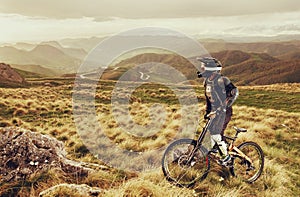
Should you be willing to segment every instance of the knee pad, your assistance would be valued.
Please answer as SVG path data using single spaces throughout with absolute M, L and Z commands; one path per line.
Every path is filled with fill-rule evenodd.
M 219 134 L 215 135 L 211 135 L 211 138 L 214 142 L 219 143 L 222 141 L 222 136 Z
M 222 137 L 219 133 L 218 135 L 211 135 L 212 142 L 214 142 L 212 145 L 213 147 L 214 143 L 218 143 L 217 144 L 219 147 L 221 151 L 224 155 L 227 155 L 228 154 L 227 150 L 227 146 L 225 142 L 223 140 L 222 142 Z

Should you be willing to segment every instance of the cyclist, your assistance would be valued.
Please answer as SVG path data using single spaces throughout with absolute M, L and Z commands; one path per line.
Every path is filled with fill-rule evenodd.
M 205 119 L 208 119 L 208 114 L 212 112 L 217 112 L 211 118 L 211 123 L 208 129 L 211 135 L 212 149 L 215 144 L 217 144 L 221 152 L 222 157 L 220 161 L 221 165 L 230 165 L 231 161 L 231 158 L 227 150 L 227 146 L 224 140 L 224 132 L 228 124 L 231 119 L 232 113 L 232 105 L 237 98 L 239 93 L 237 87 L 226 77 L 221 74 L 222 64 L 217 59 L 209 57 L 203 58 L 196 58 L 201 62 L 201 66 L 200 71 L 202 72 L 197 72 L 199 78 L 204 77 L 205 78 L 204 82 L 206 102 L 206 112 L 204 116 Z

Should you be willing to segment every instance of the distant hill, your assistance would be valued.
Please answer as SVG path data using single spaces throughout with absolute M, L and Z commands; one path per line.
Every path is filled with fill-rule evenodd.
M 36 58 L 35 60 L 41 63 L 38 64 L 40 65 L 47 66 L 56 69 L 66 70 L 64 71 L 72 70 L 76 67 L 77 68 L 80 64 L 81 63 L 80 59 L 75 58 L 70 56 L 66 54 L 61 50 L 55 47 L 48 45 L 38 45 L 28 54 Z
M 266 53 L 274 57 L 279 56 L 290 53 L 290 52 L 299 51 L 300 49 L 300 40 L 295 40 L 297 41 L 281 42 L 267 42 L 245 43 L 235 43 L 216 41 L 200 41 L 201 44 L 211 53 L 212 53 L 229 50 L 237 50 L 247 52 L 262 53 Z
M 241 51 L 233 50 L 235 51 L 220 51 L 222 52 L 211 54 L 222 62 L 224 67 L 222 73 L 232 79 L 232 81 L 238 85 L 258 85 L 278 83 L 285 83 L 300 82 L 300 60 L 281 60 L 264 53 L 248 53 Z M 177 55 L 171 54 L 163 54 L 147 53 L 145 54 L 140 54 L 122 61 L 111 68 L 107 68 L 103 74 L 101 79 L 112 80 L 117 80 L 128 70 L 134 66 L 149 62 L 159 62 L 171 66 L 184 74 L 188 80 L 195 80 L 197 79 L 195 67 L 186 59 Z M 141 72 L 153 78 L 158 76 L 156 70 L 150 68 Z M 166 71 L 165 73 L 160 73 L 162 78 L 170 79 L 171 74 Z M 132 80 L 136 79 L 141 77 L 141 73 L 136 72 Z
M 26 80 L 28 78 L 43 78 L 46 76 L 37 73 L 26 71 L 15 68 L 13 69 L 18 73 Z
M 176 69 L 185 75 L 188 80 L 193 80 L 195 77 L 195 67 L 186 59 L 178 55 L 170 54 L 144 53 L 146 54 L 140 54 L 135 56 L 131 58 L 126 59 L 115 65 L 111 68 L 106 69 L 102 76 L 102 79 L 111 79 L 116 80 L 129 69 L 135 66 L 146 63 L 152 62 L 156 62 L 168 65 Z M 135 74 L 137 75 L 132 77 L 136 78 L 140 78 L 142 74 L 140 72 L 145 73 L 143 74 L 149 75 L 153 78 L 158 77 L 163 78 L 167 81 L 172 81 L 173 75 L 167 70 L 163 72 L 157 68 L 149 67 L 149 68 L 141 70 Z M 157 76 L 159 72 L 160 76 Z
M 211 56 L 216 58 L 222 62 L 222 64 L 224 67 L 233 65 L 241 63 L 247 61 L 253 61 L 267 63 L 271 63 L 281 61 L 277 58 L 273 57 L 268 54 L 264 53 L 249 53 L 237 50 L 225 50 L 227 51 L 223 51 L 215 53 L 211 53 Z
M 241 85 L 258 85 L 278 83 L 285 83 L 300 82 L 300 63 L 299 59 L 287 58 L 287 60 L 284 60 L 277 58 L 265 53 L 248 53 L 241 51 L 230 51 L 229 50 L 216 53 L 212 53 L 212 56 L 217 58 L 224 64 L 223 74 L 230 77 L 236 84 Z
M 289 61 L 282 61 L 271 64 L 263 65 L 262 64 L 258 65 L 262 68 L 260 71 L 260 73 L 254 81 L 252 78 L 252 83 L 249 84 L 264 84 L 285 83 L 293 83 L 295 82 L 300 83 L 300 60 L 291 60 Z
M 4 63 L 0 63 L 0 87 L 11 87 L 24 86 L 26 83 L 25 79 L 9 65 Z
M 45 44 L 40 44 L 33 48 L 32 50 L 28 51 L 17 49 L 11 46 L 0 47 L 0 61 L 5 62 L 10 64 L 27 65 L 40 65 L 47 68 L 52 70 L 57 73 L 63 74 L 77 71 L 77 69 L 81 63 L 82 59 L 86 54 L 85 50 L 75 49 L 59 49 L 53 46 Z M 74 56 L 69 55 L 73 54 Z
M 225 76 L 229 76 L 236 84 L 241 85 L 261 85 L 277 83 L 291 83 L 295 82 L 300 83 L 300 61 L 298 60 L 283 61 L 269 62 L 261 62 L 253 59 L 241 63 L 225 67 L 222 72 Z
M 221 61 L 224 66 L 236 64 L 240 63 L 247 60 L 251 58 L 251 55 L 248 53 L 241 51 L 235 50 L 229 51 L 229 50 L 227 51 L 223 51 L 215 53 L 212 53 L 211 56 L 216 58 Z
M 268 54 L 264 53 L 248 53 L 241 51 L 224 51 L 216 53 L 212 53 L 212 56 L 217 58 L 223 63 L 224 67 L 222 73 L 230 78 L 238 84 L 243 85 L 253 85 L 268 84 L 277 83 L 296 82 L 300 82 L 299 72 L 300 70 L 300 61 L 296 59 L 286 57 L 282 59 L 277 58 L 273 57 Z
M 61 74 L 56 72 L 55 71 L 44 67 L 39 65 L 20 65 L 12 64 L 11 67 L 17 70 L 17 69 L 20 70 L 31 73 L 35 73 L 37 76 L 42 77 L 49 77 L 58 76 Z
M 300 50 L 298 51 L 294 51 L 287 53 L 286 53 L 282 55 L 276 57 L 283 60 L 300 60 Z
M 38 44 L 41 45 L 47 45 L 52 46 L 56 48 L 61 49 L 63 48 L 59 42 L 55 41 L 45 41 Z
M 87 52 L 91 51 L 93 48 L 103 40 L 106 38 L 104 37 L 93 37 L 89 38 L 77 38 L 71 39 L 71 38 L 59 40 L 58 42 L 63 46 L 65 47 L 79 49 L 83 49 Z
M 36 46 L 35 44 L 20 42 L 17 43 L 13 45 L 10 45 L 13 47 L 20 50 L 24 50 L 29 51 L 36 47 Z
M 270 84 L 274 82 L 285 82 L 289 81 L 294 82 L 299 82 L 299 78 L 294 73 L 298 73 L 300 56 L 300 40 L 279 42 L 263 42 L 247 43 L 227 42 L 220 40 L 207 39 L 200 41 L 212 56 L 218 58 L 224 66 L 223 73 L 229 76 L 239 84 Z M 40 76 L 74 76 L 81 63 L 92 48 L 105 38 L 93 37 L 92 38 L 72 39 L 66 39 L 58 41 L 49 41 L 36 44 L 18 43 L 13 45 L 0 47 L 0 62 L 4 62 L 13 65 L 11 66 L 23 71 L 34 73 Z M 105 69 L 105 66 L 88 70 L 86 74 L 83 73 L 83 77 L 92 77 L 98 68 L 104 71 L 101 79 L 115 80 L 119 79 L 125 72 L 136 65 L 151 62 L 157 62 L 169 65 L 176 69 L 185 75 L 188 80 L 196 80 L 196 70 L 192 64 L 186 59 L 174 54 L 164 52 L 150 51 L 143 51 L 143 54 L 131 54 L 134 56 L 125 56 L 112 66 Z M 157 68 L 150 68 L 137 72 L 133 78 L 140 78 L 144 76 L 148 77 L 148 74 L 152 79 L 158 77 L 167 79 L 165 81 L 171 80 L 170 73 L 157 71 Z M 267 79 L 262 76 L 260 77 L 261 72 L 270 75 Z M 136 39 L 145 39 L 143 36 Z M 160 76 L 154 74 L 159 72 Z M 114 52 L 108 50 L 107 53 Z M 176 47 L 180 48 L 180 44 Z
M 74 58 L 80 59 L 80 60 L 84 59 L 87 54 L 87 52 L 82 48 L 78 48 L 74 47 L 76 48 L 68 47 L 63 47 L 59 42 L 55 41 L 49 41 L 47 42 L 43 42 L 39 44 L 42 45 L 47 45 L 52 46 L 60 50 L 65 53 L 65 54 L 70 56 Z

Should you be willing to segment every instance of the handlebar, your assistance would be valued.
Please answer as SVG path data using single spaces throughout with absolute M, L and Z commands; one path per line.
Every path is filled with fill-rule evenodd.
M 207 114 L 208 119 L 209 118 L 214 115 L 221 111 L 224 112 L 226 112 L 226 109 L 223 107 L 218 107 L 220 108 L 216 108 L 218 109 L 214 111 L 209 113 L 210 114 Z

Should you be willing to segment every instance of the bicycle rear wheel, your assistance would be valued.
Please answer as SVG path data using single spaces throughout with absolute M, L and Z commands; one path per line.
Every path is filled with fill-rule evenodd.
M 168 181 L 172 182 L 178 186 L 185 187 L 190 187 L 194 185 L 196 181 L 203 180 L 207 175 L 210 166 L 209 157 L 206 156 L 207 150 L 203 147 L 197 149 L 193 155 L 190 154 L 196 145 L 197 141 L 190 139 L 180 139 L 175 141 L 168 146 L 163 156 L 162 161 L 162 170 Z M 190 156 L 193 158 L 189 160 Z
M 249 183 L 251 183 L 257 180 L 260 176 L 263 170 L 264 164 L 264 156 L 263 152 L 261 148 L 257 143 L 248 141 L 250 142 L 245 142 L 239 145 L 237 148 L 250 158 L 252 160 L 252 164 L 247 160 L 246 159 L 239 156 L 234 157 L 234 172 L 236 176 Z

